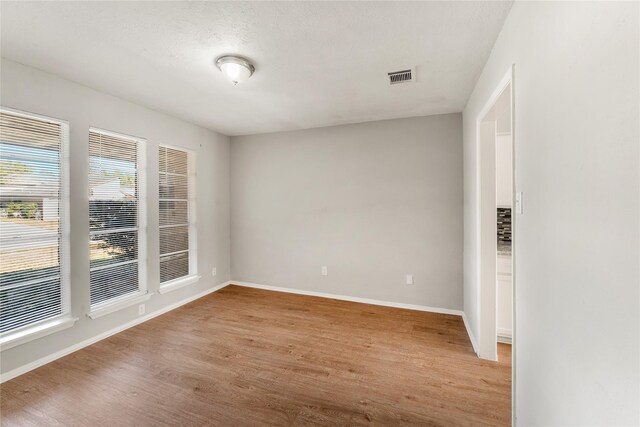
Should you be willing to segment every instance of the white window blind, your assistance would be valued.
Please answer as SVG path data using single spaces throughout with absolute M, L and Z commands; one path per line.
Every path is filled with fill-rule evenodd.
M 160 282 L 165 283 L 187 276 L 196 274 L 195 233 L 195 224 L 194 191 L 195 179 L 192 154 L 185 150 L 164 146 L 159 146 L 159 211 L 160 267 Z
M 66 146 L 68 135 L 68 126 L 63 122 L 2 109 L 0 113 L 0 333 L 15 332 L 56 317 L 69 314 L 68 291 L 68 271 L 67 258 L 68 228 L 66 206 Z
M 141 196 L 141 163 L 144 158 L 143 154 L 144 140 L 91 128 L 89 135 L 89 169 L 90 273 L 90 298 L 92 309 L 144 291 L 140 281 L 141 273 L 140 259 L 144 249 L 141 234 L 143 228 L 141 210 L 144 206 Z

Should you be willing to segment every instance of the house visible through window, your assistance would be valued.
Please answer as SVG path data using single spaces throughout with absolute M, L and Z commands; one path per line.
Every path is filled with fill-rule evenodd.
M 175 148 L 159 146 L 159 210 L 160 228 L 159 232 L 160 240 L 160 280 L 162 284 L 191 275 L 196 274 L 195 261 L 195 230 L 194 209 L 192 205 L 194 201 L 194 177 L 193 158 L 190 152 Z
M 141 253 L 144 249 L 144 242 L 140 235 L 144 230 L 141 212 L 145 205 L 141 202 L 140 167 L 143 160 L 144 141 L 135 138 L 91 128 L 89 135 L 89 216 L 90 234 L 89 238 L 90 268 L 90 297 L 92 308 L 137 294 L 146 290 L 146 285 L 141 280 Z
M 66 202 L 66 165 L 65 156 L 68 134 L 68 125 L 58 121 L 2 109 L 0 113 L 0 334 L 17 332 L 55 318 L 69 315 L 69 288 L 67 257 L 68 232 Z

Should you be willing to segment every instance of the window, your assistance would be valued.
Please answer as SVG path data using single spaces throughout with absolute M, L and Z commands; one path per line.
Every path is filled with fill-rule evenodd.
M 177 280 L 190 276 L 196 275 L 196 258 L 195 249 L 196 245 L 195 220 L 195 203 L 194 192 L 195 182 L 193 153 L 181 149 L 164 146 L 159 146 L 159 213 L 160 271 L 161 291 L 170 288 Z
M 105 307 L 147 293 L 143 265 L 145 245 L 144 233 L 145 229 L 143 170 L 145 140 L 91 128 L 89 134 L 89 215 L 90 293 L 91 311 L 95 312 Z
M 67 163 L 68 125 L 61 121 L 0 108 L 0 341 L 4 348 L 17 336 L 23 336 L 37 329 L 41 331 L 69 316 L 68 211 L 68 190 Z

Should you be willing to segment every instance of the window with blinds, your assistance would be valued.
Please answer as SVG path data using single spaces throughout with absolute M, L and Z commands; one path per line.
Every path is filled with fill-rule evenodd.
M 144 158 L 143 154 L 144 140 L 91 128 L 89 134 L 89 214 L 90 234 L 89 242 L 90 264 L 90 298 L 92 309 L 145 291 L 140 287 L 141 231 L 141 208 L 140 163 Z
M 0 333 L 15 332 L 56 317 L 69 314 L 67 253 L 68 247 L 66 216 L 66 201 L 65 158 L 68 130 L 67 124 L 51 119 L 0 109 Z
M 162 284 L 191 275 L 196 274 L 195 261 L 195 240 L 194 201 L 194 172 L 192 164 L 192 154 L 185 150 L 164 146 L 159 146 L 159 215 L 160 265 L 160 280 Z

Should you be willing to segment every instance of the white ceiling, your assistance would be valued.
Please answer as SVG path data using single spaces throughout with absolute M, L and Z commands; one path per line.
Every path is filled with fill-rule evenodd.
M 229 135 L 236 135 L 289 130 L 385 119 L 462 111 L 511 6 L 511 2 L 195 2 L 15 2 L 1 1 L 1 56 L 46 71 Z M 215 57 L 231 53 L 247 56 L 255 63 L 256 72 L 249 82 L 233 87 L 214 66 Z M 386 72 L 417 66 L 417 84 L 389 86 Z

